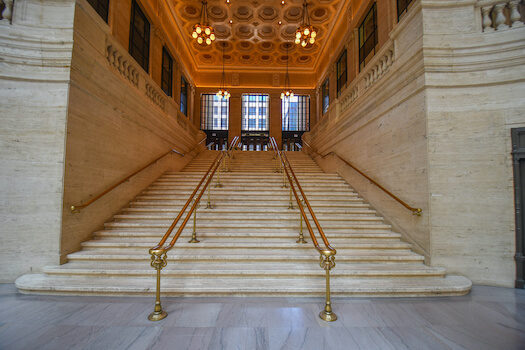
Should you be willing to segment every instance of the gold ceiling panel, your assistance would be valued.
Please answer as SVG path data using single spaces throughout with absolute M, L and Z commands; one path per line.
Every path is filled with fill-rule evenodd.
M 197 44 L 191 36 L 194 24 L 200 21 L 202 5 L 200 0 L 171 0 L 174 11 L 175 21 L 184 37 L 196 65 L 197 69 L 220 69 L 222 65 L 222 47 L 218 42 L 226 42 L 225 53 L 225 65 L 231 68 L 241 68 L 263 70 L 272 67 L 285 68 L 288 58 L 290 67 L 312 67 L 325 46 L 327 38 L 343 4 L 344 0 L 308 0 L 308 8 L 311 24 L 315 26 L 318 32 L 317 40 L 313 45 L 309 44 L 304 48 L 293 43 L 296 30 L 302 22 L 303 14 L 303 0 L 285 0 L 285 4 L 281 5 L 281 0 L 230 0 L 230 5 L 224 0 L 208 0 L 208 14 L 209 24 L 213 26 L 217 39 L 209 46 Z

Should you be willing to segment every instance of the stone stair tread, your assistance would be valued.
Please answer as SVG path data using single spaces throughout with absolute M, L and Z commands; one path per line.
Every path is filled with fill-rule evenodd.
M 162 296 L 235 295 L 270 295 L 313 296 L 324 296 L 325 288 L 323 279 L 301 278 L 290 279 L 284 286 L 282 279 L 274 279 L 250 278 L 239 278 L 222 279 L 222 283 L 218 284 L 212 279 L 204 278 L 166 278 L 162 280 Z M 445 295 L 462 295 L 468 293 L 471 287 L 471 282 L 466 278 L 459 276 L 448 276 L 441 278 L 422 279 L 406 278 L 393 279 L 389 278 L 355 278 L 333 279 L 331 287 L 332 296 L 344 295 L 365 296 L 416 296 Z M 118 295 L 148 295 L 153 296 L 155 292 L 155 281 L 153 277 L 111 278 L 111 283 L 107 283 L 107 279 L 103 278 L 97 279 L 81 277 L 65 277 L 49 276 L 42 274 L 28 274 L 17 279 L 16 286 L 23 292 L 33 291 L 34 292 L 58 294 L 73 294 L 105 295 L 109 294 Z

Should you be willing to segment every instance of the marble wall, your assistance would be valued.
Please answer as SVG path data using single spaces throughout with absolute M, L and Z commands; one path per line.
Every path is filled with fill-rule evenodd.
M 384 44 L 372 62 L 354 79 L 321 119 L 307 139 L 322 155 L 334 150 L 409 204 L 424 209 L 420 218 L 413 215 L 356 172 L 331 156 L 315 158 L 325 170 L 340 173 L 411 243 L 416 251 L 425 255 L 428 264 L 446 267 L 450 274 L 462 274 L 476 283 L 513 287 L 515 275 L 514 251 L 515 247 L 514 214 L 510 129 L 525 126 L 524 99 L 525 54 L 523 43 L 525 29 L 519 21 L 503 30 L 484 31 L 482 24 L 482 6 L 493 5 L 486 2 L 475 4 L 471 1 L 442 2 L 427 0 L 414 2 L 407 15 L 390 31 L 390 40 Z M 388 50 L 393 51 L 392 64 L 388 63 Z
M 29 0 L 18 0 L 13 15 L 12 22 L 0 20 L 0 146 L 0 278 L 0 282 L 11 281 L 25 273 L 40 270 L 45 264 L 59 264 L 59 259 L 66 127 L 71 57 L 73 40 L 74 1 L 45 1 Z
M 178 103 L 164 93 L 150 76 L 136 64 L 125 48 L 112 38 L 109 28 L 87 2 L 78 1 L 75 16 L 75 26 L 68 114 L 63 218 L 61 248 L 61 259 L 65 262 L 67 254 L 80 249 L 80 243 L 91 238 L 93 231 L 102 228 L 103 224 L 165 171 L 178 171 L 197 153 L 192 153 L 184 157 L 176 154 L 167 155 L 156 163 L 78 213 L 71 214 L 70 206 L 81 204 L 173 148 L 185 153 L 193 148 L 205 135 L 193 127 L 187 117 L 180 112 Z M 158 46 L 157 51 L 161 52 L 162 47 Z
M 181 113 L 177 101 L 163 93 L 154 79 L 140 68 L 112 34 L 109 27 L 85 0 L 67 1 L 17 0 L 12 21 L 0 21 L 0 91 L 2 98 L 0 105 L 0 134 L 2 166 L 0 172 L 0 214 L 1 266 L 0 281 L 12 281 L 22 274 L 41 271 L 44 266 L 62 263 L 68 253 L 79 249 L 81 242 L 90 239 L 93 232 L 162 173 L 169 170 L 178 170 L 190 161 L 195 152 L 183 157 L 174 154 L 168 155 L 79 213 L 72 214 L 69 207 L 81 204 L 172 148 L 185 152 L 191 150 L 205 135 L 192 126 L 192 120 Z

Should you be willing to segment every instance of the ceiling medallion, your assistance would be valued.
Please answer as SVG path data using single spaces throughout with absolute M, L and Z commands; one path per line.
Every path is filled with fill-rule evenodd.
M 207 5 L 207 1 L 202 1 L 202 5 L 201 16 L 200 22 L 194 25 L 194 30 L 192 34 L 192 37 L 197 40 L 198 44 L 205 45 L 203 44 L 209 45 L 216 39 L 213 28 L 208 22 Z
M 219 99 L 229 99 L 230 95 L 229 91 L 226 88 L 225 67 L 225 50 L 226 42 L 221 42 L 222 48 L 222 58 L 223 56 L 222 63 L 222 72 L 220 88 L 216 95 Z
M 303 5 L 303 18 L 301 26 L 297 30 L 295 36 L 295 44 L 301 44 L 302 47 L 304 47 L 308 44 L 314 44 L 317 33 L 316 29 L 311 25 L 310 26 L 310 21 L 308 13 L 308 3 L 304 0 Z
M 289 57 L 288 49 L 291 44 L 286 43 L 287 52 L 286 67 L 286 73 L 285 80 L 284 89 L 281 93 L 280 98 L 284 100 L 294 96 L 294 94 L 290 86 L 290 82 L 288 69 Z

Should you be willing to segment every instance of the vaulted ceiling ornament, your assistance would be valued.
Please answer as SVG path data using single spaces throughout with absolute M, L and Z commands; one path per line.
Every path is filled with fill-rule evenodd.
M 306 0 L 304 0 L 303 5 L 303 17 L 301 26 L 297 30 L 295 36 L 295 44 L 301 44 L 302 47 L 304 47 L 308 44 L 314 44 L 317 36 L 317 31 L 310 23 L 310 19 L 308 13 L 308 5 Z
M 200 22 L 194 25 L 193 29 L 192 37 L 197 40 L 198 43 L 202 45 L 209 45 L 216 39 L 213 28 L 209 23 L 208 20 L 207 5 L 207 1 L 202 1 L 202 6 Z

